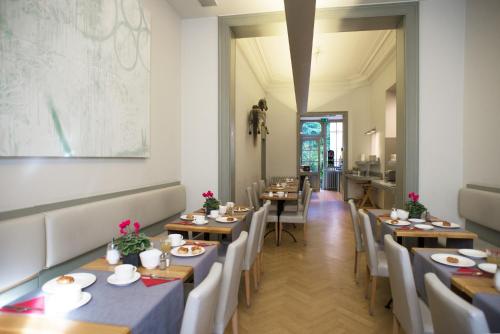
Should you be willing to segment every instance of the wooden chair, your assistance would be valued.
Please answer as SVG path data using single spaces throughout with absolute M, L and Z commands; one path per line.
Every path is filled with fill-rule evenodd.
M 360 255 L 364 250 L 359 223 L 359 218 L 357 210 L 353 199 L 349 199 L 348 203 L 350 207 L 351 216 L 351 220 L 353 228 L 354 233 L 355 245 L 355 253 L 354 270 L 355 280 L 358 284 L 359 263 L 359 259 Z

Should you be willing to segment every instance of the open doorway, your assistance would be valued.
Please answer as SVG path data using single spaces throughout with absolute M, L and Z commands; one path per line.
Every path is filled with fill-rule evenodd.
M 348 121 L 346 112 L 327 112 L 325 113 L 314 113 L 314 116 L 299 116 L 298 132 L 297 136 L 298 148 L 297 162 L 298 174 L 301 181 L 307 176 L 311 181 L 313 189 L 318 190 L 322 189 L 327 190 L 340 191 L 340 177 L 344 170 L 345 163 L 344 162 L 347 157 L 348 129 Z

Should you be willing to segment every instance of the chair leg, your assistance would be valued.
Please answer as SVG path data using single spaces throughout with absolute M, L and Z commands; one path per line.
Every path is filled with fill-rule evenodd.
M 256 271 L 257 275 L 257 279 L 256 281 L 258 286 L 260 283 L 260 272 L 261 274 L 260 267 L 260 253 L 257 253 L 254 266 L 255 266 L 254 271 Z
M 373 312 L 375 304 L 376 292 L 377 282 L 377 278 L 376 276 L 372 276 L 371 288 L 370 307 L 369 306 L 370 315 L 373 315 L 374 312 Z
M 253 274 L 254 285 L 254 289 L 255 291 L 258 290 L 258 264 L 256 259 L 252 268 Z
M 246 302 L 247 307 L 250 307 L 251 303 L 251 299 L 250 282 L 250 271 L 245 270 L 244 273 L 245 288 Z
M 231 319 L 232 325 L 232 333 L 234 334 L 238 334 L 238 309 L 236 308 L 235 312 L 233 314 Z
M 359 254 L 357 250 L 355 250 L 355 256 L 354 267 L 354 271 L 355 281 L 357 285 L 358 283 L 358 256 Z
M 368 266 L 366 266 L 366 271 L 365 288 L 365 299 L 367 299 L 368 298 L 369 286 L 371 279 L 370 271 Z
M 260 256 L 259 263 L 260 267 L 260 271 L 262 275 L 264 273 L 263 260 L 263 251 L 261 251 Z M 261 276 L 260 274 L 259 277 Z
M 393 317 L 393 334 L 399 334 L 400 330 L 400 325 L 398 320 L 394 314 Z
M 307 243 L 307 224 L 303 224 L 304 228 L 303 226 L 304 241 L 304 245 L 308 244 Z

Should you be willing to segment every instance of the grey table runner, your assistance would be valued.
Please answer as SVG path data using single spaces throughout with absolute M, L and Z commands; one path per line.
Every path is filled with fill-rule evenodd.
M 437 263 L 430 258 L 431 255 L 442 251 L 420 249 L 415 254 L 413 261 L 414 278 L 417 291 L 421 298 L 427 303 L 427 298 L 425 290 L 424 275 L 429 272 L 434 272 L 446 286 L 451 287 L 451 278 L 453 273 L 459 268 L 444 265 Z M 474 295 L 472 303 L 484 312 L 490 328 L 491 332 L 500 332 L 500 295 L 487 294 L 483 293 Z M 485 261 L 481 259 L 473 259 L 478 264 Z M 454 254 L 458 254 L 458 252 L 445 250 L 447 253 Z
M 183 282 L 179 280 L 150 287 L 146 287 L 140 279 L 128 286 L 118 287 L 105 282 L 112 272 L 83 270 L 78 269 L 77 272 L 87 272 L 95 274 L 98 280 L 83 291 L 92 293 L 92 300 L 87 304 L 60 317 L 65 319 L 130 327 L 133 334 L 154 334 L 179 333 L 184 309 L 184 299 Z M 27 300 L 42 294 L 39 289 L 18 299 L 15 303 Z

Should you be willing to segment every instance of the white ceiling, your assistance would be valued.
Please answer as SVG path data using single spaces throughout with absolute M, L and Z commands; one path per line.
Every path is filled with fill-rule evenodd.
M 311 71 L 309 111 L 355 88 L 368 84 L 373 77 L 382 66 L 395 55 L 395 33 L 391 30 L 343 32 L 338 33 L 318 34 L 314 37 Z M 288 37 L 284 35 L 241 39 L 237 39 L 237 44 L 256 76 L 259 82 L 266 92 L 270 93 L 292 109 L 296 109 L 293 90 L 293 80 L 288 42 Z
M 283 0 L 217 0 L 218 5 L 213 7 L 202 7 L 197 0 L 166 0 L 174 7 L 181 17 L 186 18 L 233 15 L 242 14 L 258 13 L 280 11 L 284 11 L 284 4 Z M 316 7 L 320 8 L 350 6 L 368 4 L 390 3 L 399 2 L 407 2 L 411 0 L 316 0 Z

